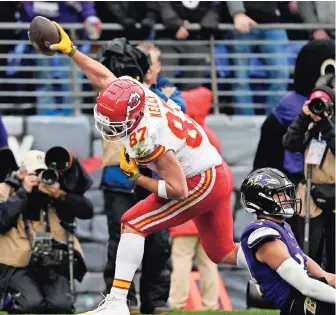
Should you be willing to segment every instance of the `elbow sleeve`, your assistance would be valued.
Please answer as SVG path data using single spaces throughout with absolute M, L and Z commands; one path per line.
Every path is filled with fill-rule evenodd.
M 332 287 L 320 281 L 313 279 L 309 277 L 304 269 L 292 258 L 288 258 L 282 263 L 276 271 L 284 280 L 295 288 L 304 295 L 315 299 L 324 302 L 331 303 L 335 303 L 336 294 L 336 290 Z

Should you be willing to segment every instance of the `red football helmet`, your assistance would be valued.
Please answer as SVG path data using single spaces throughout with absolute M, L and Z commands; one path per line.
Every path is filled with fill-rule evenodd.
M 126 137 L 128 133 L 132 131 L 138 124 L 143 115 L 145 100 L 145 92 L 138 83 L 128 79 L 117 79 L 108 85 L 99 95 L 97 99 L 97 103 L 94 109 L 95 126 L 104 139 L 108 141 L 115 141 L 113 137 L 119 136 L 121 138 Z

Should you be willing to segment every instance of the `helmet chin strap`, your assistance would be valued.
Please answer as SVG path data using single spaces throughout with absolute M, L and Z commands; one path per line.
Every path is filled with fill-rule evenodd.
M 256 213 L 258 216 L 258 212 L 263 215 L 277 217 L 290 218 L 294 215 L 295 211 L 294 210 L 292 207 L 288 208 L 284 208 L 280 205 L 279 205 L 283 210 L 283 212 L 280 212 L 272 214 L 262 209 L 258 206 L 255 204 L 251 203 L 247 203 L 247 207 L 244 208 L 250 213 Z M 289 211 L 287 214 L 286 210 L 290 210 Z M 248 206 L 252 206 L 253 207 L 248 207 Z
M 285 208 L 284 211 L 285 212 L 281 215 L 286 218 L 291 218 L 294 214 L 295 212 L 293 208 Z M 288 213 L 287 211 L 288 209 Z
M 274 214 L 270 214 L 268 215 L 272 216 L 287 218 L 291 218 L 294 214 L 294 209 L 290 207 L 291 208 L 282 208 L 283 210 L 283 212 L 279 212 Z M 285 212 L 288 210 L 290 212 Z

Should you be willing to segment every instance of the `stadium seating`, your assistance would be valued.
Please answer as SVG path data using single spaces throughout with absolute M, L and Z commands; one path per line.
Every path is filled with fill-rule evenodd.
M 29 116 L 26 121 L 26 133 L 34 137 L 34 148 L 45 151 L 52 146 L 63 146 L 72 151 L 74 154 L 82 159 L 88 158 L 91 154 L 91 135 L 92 133 L 90 121 L 86 116 L 77 116 L 74 120 L 74 117 L 42 116 Z
M 95 214 L 101 214 L 103 211 L 103 205 L 104 207 L 103 200 L 103 194 L 101 190 L 96 189 L 92 189 L 87 192 L 86 192 L 85 196 L 90 200 L 95 207 L 94 206 L 94 210 Z

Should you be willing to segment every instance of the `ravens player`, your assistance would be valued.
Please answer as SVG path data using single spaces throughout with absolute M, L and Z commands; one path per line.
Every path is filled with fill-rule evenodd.
M 241 195 L 243 203 L 247 211 L 257 214 L 257 220 L 248 225 L 244 231 L 241 240 L 241 244 L 251 276 L 264 300 L 271 302 L 282 311 L 280 315 L 304 315 L 313 314 L 320 315 L 335 314 L 335 306 L 336 290 L 331 286 L 335 286 L 335 275 L 326 272 L 309 257 L 303 253 L 297 242 L 289 225 L 285 222 L 284 218 L 289 218 L 301 211 L 301 200 L 296 198 L 294 185 L 288 179 L 285 174 L 275 168 L 263 168 L 255 171 L 246 177 L 241 186 Z

